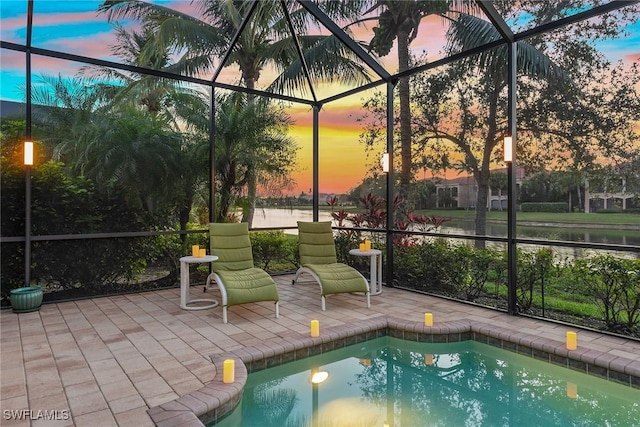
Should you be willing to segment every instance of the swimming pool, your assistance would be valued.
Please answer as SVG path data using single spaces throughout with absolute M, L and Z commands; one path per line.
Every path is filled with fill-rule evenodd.
M 242 426 L 403 426 L 637 426 L 640 419 L 640 390 L 544 362 L 474 341 L 466 341 L 446 344 L 412 342 L 390 337 L 383 337 L 249 374 L 239 406 L 215 426 L 219 427 Z M 319 382 L 312 382 L 312 375 L 322 372 L 326 378 Z

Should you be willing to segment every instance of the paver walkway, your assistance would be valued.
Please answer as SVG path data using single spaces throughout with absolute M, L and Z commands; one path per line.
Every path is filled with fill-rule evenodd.
M 179 308 L 179 289 L 175 289 L 44 305 L 39 312 L 19 314 L 4 309 L 0 314 L 0 394 L 3 426 L 152 426 L 146 410 L 197 390 L 213 379 L 214 373 L 209 356 L 258 344 L 269 339 L 296 333 L 308 334 L 310 319 L 319 319 L 321 327 L 355 324 L 360 320 L 387 315 L 420 322 L 427 311 L 434 313 L 434 322 L 463 319 L 476 320 L 512 330 L 514 335 L 525 333 L 562 341 L 568 328 L 554 323 L 512 316 L 486 309 L 395 289 L 384 288 L 382 295 L 371 297 L 372 307 L 368 310 L 363 296 L 344 294 L 327 297 L 327 311 L 321 312 L 318 286 L 311 282 L 291 285 L 292 276 L 275 276 L 280 292 L 280 319 L 275 318 L 273 304 L 268 302 L 232 307 L 229 311 L 229 324 L 222 324 L 222 308 L 198 311 L 186 311 Z M 608 336 L 588 331 L 579 331 L 579 346 L 640 362 L 640 342 Z M 218 289 L 210 289 L 209 293 L 216 299 L 220 295 Z M 192 294 L 202 293 L 201 287 L 191 287 Z

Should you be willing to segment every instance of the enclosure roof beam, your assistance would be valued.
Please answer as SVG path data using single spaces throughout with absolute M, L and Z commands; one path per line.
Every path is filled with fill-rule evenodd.
M 479 7 L 481 8 L 490 21 L 501 35 L 504 40 L 510 43 L 515 42 L 515 37 L 513 32 L 500 14 L 498 13 L 493 4 L 493 1 L 487 0 L 478 0 L 477 2 Z
M 254 0 L 250 8 L 233 37 L 224 56 L 217 69 L 216 69 L 212 78 L 212 81 L 216 81 L 225 65 L 228 59 L 232 53 L 235 46 L 237 42 L 254 12 L 258 4 L 258 0 Z
M 290 102 L 300 103 L 308 105 L 316 105 L 319 103 L 316 101 L 294 97 L 256 89 L 251 89 L 241 86 L 234 85 L 216 82 L 213 82 L 213 87 L 223 88 L 224 89 L 246 93 L 264 97 L 277 99 Z
M 302 68 L 314 101 L 317 102 L 317 97 L 315 93 L 313 84 L 310 75 L 308 66 L 302 49 L 297 35 L 292 22 L 291 17 L 284 0 L 281 0 L 281 5 L 284 14 L 296 48 L 299 58 L 301 62 Z
M 28 50 L 33 54 L 53 58 L 79 62 L 127 71 L 134 73 L 189 82 L 204 85 L 208 87 L 211 86 L 211 82 L 208 80 L 182 75 L 170 72 L 141 67 L 110 61 L 46 49 L 34 47 L 29 48 L 24 45 L 4 41 L 0 41 L 0 48 L 5 48 L 11 50 L 26 52 Z
M 389 81 L 391 77 L 384 67 L 379 63 L 356 42 L 350 37 L 329 17 L 311 0 L 298 0 L 299 4 L 303 7 L 317 19 L 334 35 L 343 43 L 361 60 L 375 72 L 381 78 L 386 81 Z
M 587 20 L 600 15 L 617 10 L 621 8 L 639 3 L 640 0 L 617 0 L 604 4 L 600 5 L 586 11 L 554 21 L 540 25 L 525 31 L 515 34 L 516 41 L 521 40 L 541 34 L 547 33 L 560 28 L 582 21 Z

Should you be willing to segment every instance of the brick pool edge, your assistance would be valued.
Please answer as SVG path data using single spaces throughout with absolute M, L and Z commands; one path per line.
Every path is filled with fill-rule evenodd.
M 149 409 L 148 413 L 155 425 L 162 427 L 200 427 L 209 422 L 222 419 L 237 406 L 249 373 L 341 348 L 378 337 L 388 336 L 419 342 L 445 343 L 472 340 L 491 345 L 537 359 L 640 389 L 640 362 L 595 350 L 580 347 L 576 350 L 568 351 L 564 342 L 524 333 L 481 322 L 465 320 L 443 322 L 431 327 L 425 326 L 422 322 L 408 321 L 388 316 L 382 316 L 362 321 L 357 325 L 344 325 L 323 329 L 322 336 L 314 338 L 301 334 L 283 337 L 257 345 L 229 352 L 215 354 L 210 357 L 216 372 L 213 380 L 204 387 L 174 400 Z M 221 369 L 224 359 L 235 359 L 235 383 L 223 384 Z

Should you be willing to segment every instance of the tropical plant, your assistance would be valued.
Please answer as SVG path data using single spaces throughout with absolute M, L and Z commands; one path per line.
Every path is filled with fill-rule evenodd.
M 394 40 L 397 41 L 398 69 L 399 74 L 405 72 L 410 68 L 410 60 L 409 45 L 416 39 L 421 21 L 425 17 L 432 15 L 438 15 L 444 17 L 454 3 L 460 3 L 467 8 L 474 3 L 459 2 L 446 0 L 429 1 L 413 0 L 375 0 L 369 10 L 366 11 L 365 16 L 373 12 L 378 14 L 373 18 L 367 17 L 361 21 L 376 20 L 378 25 L 373 28 L 374 36 L 370 42 L 370 49 L 380 56 L 385 56 L 390 53 Z M 400 134 L 401 156 L 400 189 L 400 195 L 406 199 L 413 175 L 412 166 L 413 160 L 409 77 L 401 77 L 398 82 Z
M 114 191 L 122 191 L 128 194 L 129 202 L 140 205 L 150 213 L 169 220 L 163 226 L 173 226 L 179 217 L 181 229 L 186 229 L 195 188 L 193 182 L 199 174 L 191 172 L 203 170 L 198 164 L 203 162 L 193 155 L 192 148 L 197 142 L 197 137 L 183 133 L 175 123 L 176 112 L 167 109 L 150 113 L 148 108 L 140 108 L 133 99 L 133 94 L 128 98 L 121 93 L 127 91 L 127 87 L 104 83 L 104 77 L 78 77 L 68 78 L 48 76 L 40 76 L 40 84 L 33 89 L 33 100 L 42 106 L 34 117 L 34 126 L 38 129 L 47 128 L 48 132 L 42 138 L 43 145 L 52 151 L 52 158 L 65 162 L 70 172 L 91 178 L 98 184 Z M 185 105 L 195 106 L 202 100 L 195 95 L 183 93 L 180 99 L 181 110 L 186 110 Z
M 244 205 L 241 199 L 247 184 L 256 173 L 271 181 L 271 185 L 278 185 L 281 189 L 289 184 L 290 171 L 295 165 L 294 156 L 297 146 L 287 135 L 290 119 L 283 110 L 264 102 L 249 102 L 244 94 L 237 92 L 229 95 L 218 95 L 216 99 L 215 138 L 215 167 L 219 179 L 216 221 L 223 222 L 228 215 L 233 204 L 244 206 L 247 211 L 252 204 L 245 198 Z
M 181 231 L 186 229 L 194 202 L 206 181 L 207 155 L 208 137 L 209 123 L 208 119 L 209 105 L 206 92 L 177 80 L 136 73 L 127 72 L 107 67 L 84 67 L 81 72 L 99 82 L 102 92 L 108 94 L 110 110 L 115 110 L 115 114 L 122 112 L 141 110 L 150 115 L 178 140 L 178 145 L 172 156 L 176 169 L 171 180 L 172 186 L 164 185 L 161 191 L 174 196 Z M 140 32 L 126 29 L 116 23 L 115 28 L 116 43 L 112 48 L 114 55 L 122 60 L 125 64 L 158 70 L 170 69 L 173 65 L 172 56 L 168 50 L 144 50 L 153 38 L 153 29 L 146 24 Z M 162 168 L 164 162 L 158 162 L 158 168 Z M 182 236 L 183 244 L 186 239 Z
M 201 15 L 197 17 L 160 5 L 130 0 L 103 1 L 97 11 L 106 13 L 109 21 L 131 18 L 142 21 L 145 27 L 150 29 L 154 36 L 145 46 L 142 56 L 151 56 L 158 52 L 173 51 L 179 55 L 179 59 L 165 70 L 188 75 L 197 75 L 213 71 L 215 59 L 229 53 L 225 66 L 237 65 L 240 70 L 241 79 L 247 89 L 254 89 L 265 67 L 273 67 L 280 73 L 266 89 L 282 92 L 308 91 L 306 74 L 302 72 L 303 60 L 297 53 L 296 42 L 303 48 L 306 63 L 315 64 L 307 69 L 313 79 L 331 82 L 337 79 L 346 83 L 361 84 L 369 80 L 356 55 L 333 36 L 307 34 L 309 25 L 318 23 L 301 7 L 282 10 L 288 3 L 267 1 L 253 2 L 226 0 L 201 0 L 194 2 Z M 260 157 L 255 157 L 248 162 L 245 170 L 248 204 L 248 209 L 242 220 L 252 223 L 259 177 Z M 346 2 L 324 1 L 324 10 L 330 17 L 340 19 L 356 16 L 361 2 Z M 249 20 L 238 38 L 234 39 L 247 16 Z

